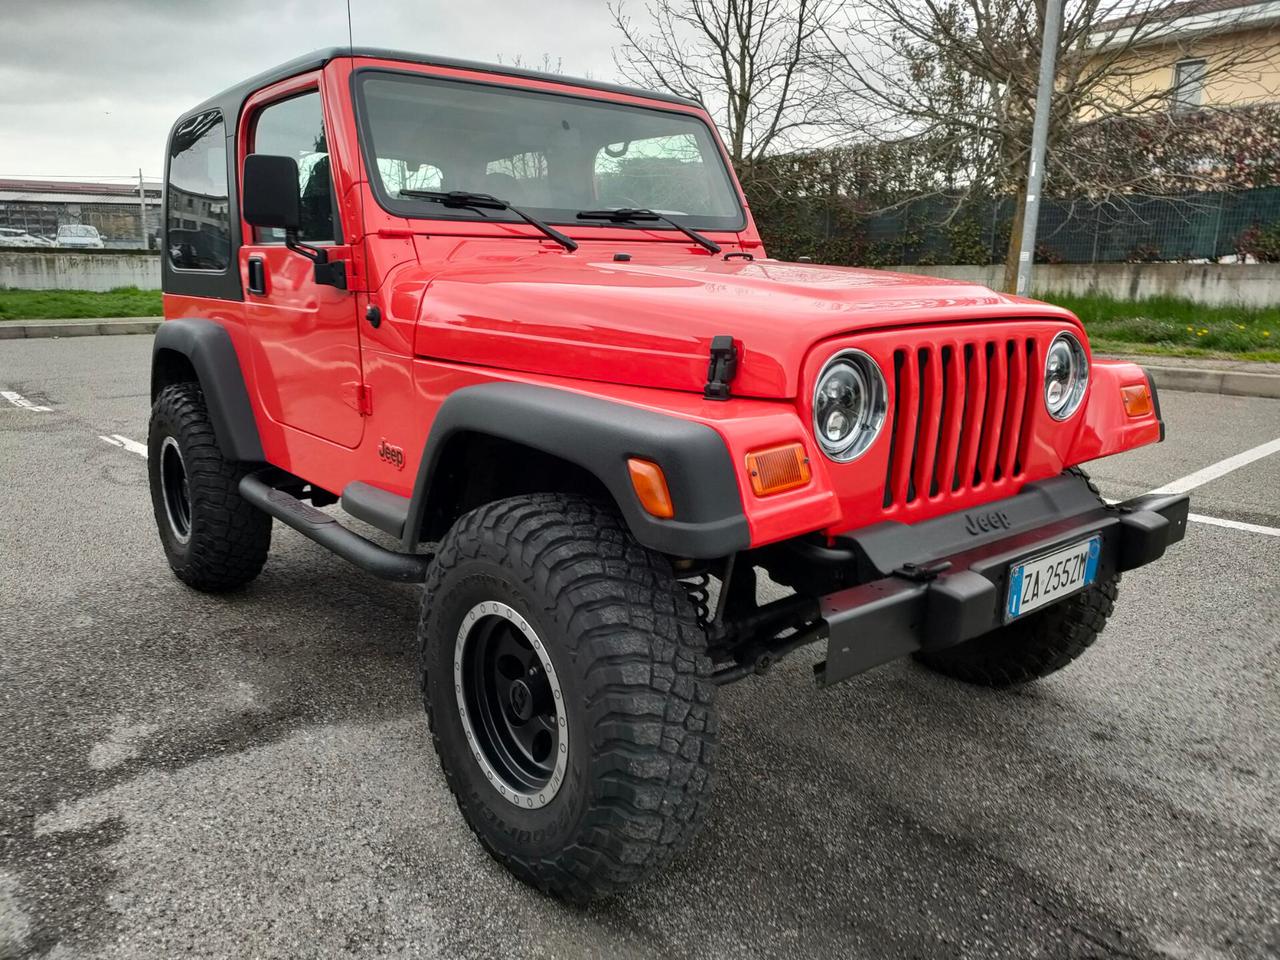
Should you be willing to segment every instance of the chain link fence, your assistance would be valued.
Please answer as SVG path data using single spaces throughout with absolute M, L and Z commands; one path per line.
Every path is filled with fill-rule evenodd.
M 844 198 L 773 198 L 751 205 L 772 254 L 786 260 L 808 255 L 821 262 L 876 266 L 1003 263 L 1006 255 L 1015 203 L 1012 197 L 961 200 L 937 195 L 911 199 L 875 212 L 859 213 L 856 204 Z M 1216 262 L 1236 257 L 1250 228 L 1280 225 L 1280 186 L 1230 192 L 1201 192 L 1161 196 L 1131 195 L 1105 201 L 1046 197 L 1041 201 L 1036 260 L 1057 263 L 1158 262 Z
M 61 192 L 56 184 L 44 185 L 45 189 L 35 190 L 24 184 L 0 181 L 0 246 L 30 247 L 53 246 L 91 249 L 158 250 L 160 244 L 161 195 L 159 188 L 148 184 L 142 199 L 136 186 L 131 189 L 105 184 L 102 190 L 82 197 L 71 191 Z

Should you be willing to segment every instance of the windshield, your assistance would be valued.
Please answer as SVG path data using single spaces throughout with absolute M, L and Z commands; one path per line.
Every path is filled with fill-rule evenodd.
M 96 227 L 85 225 L 64 225 L 59 227 L 57 236 L 64 237 L 91 238 L 97 239 L 99 235 Z
M 440 219 L 515 219 L 506 211 L 442 208 L 439 204 L 400 195 L 402 190 L 465 191 L 489 194 L 551 222 L 585 224 L 577 220 L 578 211 L 606 208 L 643 208 L 666 214 L 695 229 L 739 230 L 745 223 L 734 186 L 708 126 L 700 119 L 685 113 L 411 75 L 366 71 L 360 75 L 361 113 L 366 156 L 379 175 L 374 183 L 381 201 L 390 211 L 404 216 Z M 663 224 L 648 222 L 645 229 L 671 229 Z

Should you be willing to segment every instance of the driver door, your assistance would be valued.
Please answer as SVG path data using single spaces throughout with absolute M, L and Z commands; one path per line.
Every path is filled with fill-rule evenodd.
M 312 261 L 284 246 L 284 230 L 246 226 L 239 258 L 247 308 L 247 324 L 255 345 L 256 384 L 264 410 L 277 422 L 349 448 L 359 446 L 365 423 L 355 400 L 362 377 L 356 296 L 337 287 L 316 283 Z M 315 75 L 294 79 L 255 98 L 267 101 L 247 112 L 247 142 L 241 152 L 289 156 L 298 162 L 301 207 L 300 241 L 338 255 L 343 239 L 334 191 L 321 93 Z

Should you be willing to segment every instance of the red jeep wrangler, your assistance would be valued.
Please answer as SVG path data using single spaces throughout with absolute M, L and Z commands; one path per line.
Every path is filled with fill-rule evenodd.
M 1107 506 L 1076 464 L 1163 439 L 1156 389 L 1138 365 L 1092 359 L 1082 326 L 1069 311 L 960 282 L 769 260 L 712 123 L 698 103 L 656 93 L 438 57 L 346 48 L 305 56 L 212 98 L 175 123 L 166 156 L 165 322 L 155 338 L 148 468 L 158 532 L 175 575 L 198 590 L 223 591 L 251 582 L 266 561 L 274 518 L 378 577 L 424 585 L 419 631 L 423 698 L 443 772 L 465 818 L 490 853 L 527 882 L 573 900 L 617 891 L 665 861 L 690 838 L 707 806 L 716 733 L 715 691 L 805 644 L 826 644 L 815 678 L 825 686 L 906 654 L 960 680 L 999 686 L 1031 681 L 1067 664 L 1091 645 L 1112 611 L 1121 572 L 1152 562 L 1185 533 L 1187 497 L 1159 495 Z M 794 592 L 760 604 L 757 570 Z M 316 509 L 338 502 L 357 525 Z

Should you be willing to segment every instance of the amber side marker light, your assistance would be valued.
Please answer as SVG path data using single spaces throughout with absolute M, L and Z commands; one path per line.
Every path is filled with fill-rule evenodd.
M 656 517 L 666 519 L 674 518 L 674 509 L 665 476 L 660 466 L 654 462 L 638 458 L 628 458 L 628 467 L 633 487 L 642 505 L 647 512 Z
M 1150 390 L 1146 384 L 1135 384 L 1121 387 L 1124 407 L 1128 416 L 1134 418 L 1148 415 L 1153 412 L 1153 405 Z
M 747 453 L 746 464 L 755 494 L 762 497 L 783 492 L 808 484 L 811 478 L 810 462 L 801 443 L 790 443 Z

